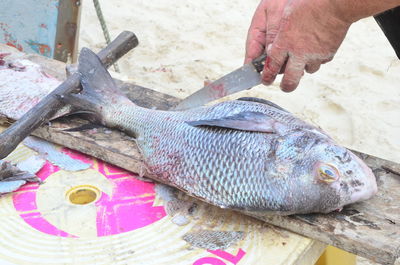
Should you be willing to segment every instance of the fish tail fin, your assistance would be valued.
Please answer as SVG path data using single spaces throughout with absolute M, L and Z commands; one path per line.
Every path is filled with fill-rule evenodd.
M 113 79 L 96 54 L 87 48 L 82 48 L 79 59 L 78 71 L 80 75 L 81 82 L 83 89 L 82 94 L 93 98 L 97 98 L 101 102 L 107 104 L 107 103 L 111 104 L 122 103 L 133 104 L 117 86 Z
M 72 94 L 66 97 L 65 101 L 80 110 L 90 111 L 95 114 L 96 118 L 104 124 L 107 123 L 104 119 L 104 113 L 109 109 L 117 106 L 118 105 L 130 105 L 135 106 L 135 104 L 126 97 L 123 92 L 119 90 L 113 79 L 96 54 L 87 48 L 83 48 L 80 53 L 79 60 L 78 71 L 83 90 L 78 94 Z

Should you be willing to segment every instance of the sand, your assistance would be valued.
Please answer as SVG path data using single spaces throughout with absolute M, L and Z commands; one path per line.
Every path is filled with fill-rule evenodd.
M 202 87 L 205 79 L 215 79 L 241 66 L 244 56 L 245 39 L 250 21 L 258 0 L 185 1 L 181 0 L 172 1 L 115 0 L 113 1 L 100 1 L 112 38 L 124 29 L 136 32 L 141 44 L 131 53 L 119 61 L 121 73 L 118 77 L 150 88 L 182 98 Z M 321 127 L 340 143 L 351 148 L 394 161 L 400 162 L 400 63 L 385 37 L 373 19 L 369 18 L 354 23 L 333 61 L 323 66 L 320 71 L 312 75 L 306 74 L 295 92 L 287 94 L 280 91 L 278 81 L 270 86 L 259 86 L 231 98 L 247 95 L 269 99 L 294 113 L 300 117 Z M 83 9 L 80 36 L 80 47 L 85 46 L 97 50 L 105 45 L 104 38 L 91 1 L 83 1 Z

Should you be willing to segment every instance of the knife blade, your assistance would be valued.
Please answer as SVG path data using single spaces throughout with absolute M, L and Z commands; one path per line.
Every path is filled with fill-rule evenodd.
M 249 89 L 261 83 L 261 77 L 260 72 L 262 71 L 267 55 L 263 54 L 251 62 L 224 76 L 199 90 L 181 101 L 173 110 L 182 110 L 201 106 L 209 102 L 243 90 Z

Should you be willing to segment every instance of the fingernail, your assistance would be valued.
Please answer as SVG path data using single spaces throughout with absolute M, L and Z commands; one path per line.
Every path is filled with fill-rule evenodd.
M 262 83 L 265 85 L 270 85 L 274 82 L 275 78 L 275 76 L 268 73 L 267 73 L 263 75 L 262 79 Z
M 265 82 L 267 81 L 262 80 L 262 84 L 266 86 L 268 86 L 272 84 L 274 82 L 269 82 L 271 81 Z
M 280 87 L 283 92 L 289 93 L 295 90 L 297 86 L 297 84 L 292 82 L 288 82 L 290 83 L 282 83 L 281 82 Z

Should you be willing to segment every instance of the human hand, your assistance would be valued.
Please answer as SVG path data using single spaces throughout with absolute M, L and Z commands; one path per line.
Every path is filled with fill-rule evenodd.
M 319 69 L 321 64 L 328 62 L 331 60 L 342 42 L 352 22 L 344 16 L 343 11 L 338 9 L 335 3 L 337 1 L 323 0 L 316 1 L 308 0 L 262 0 L 255 12 L 247 37 L 245 63 L 247 63 L 259 56 L 266 50 L 268 56 L 262 74 L 263 83 L 267 85 L 271 84 L 279 73 L 284 73 L 281 85 L 282 90 L 286 92 L 290 92 L 296 89 L 305 70 L 309 73 L 314 73 Z

